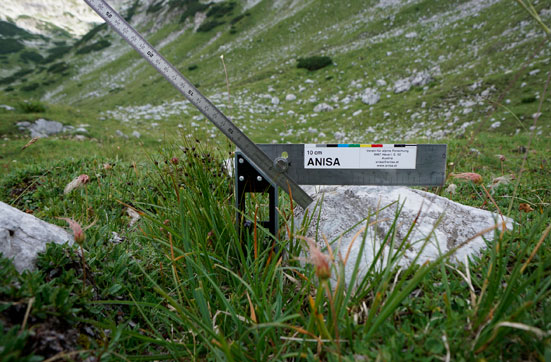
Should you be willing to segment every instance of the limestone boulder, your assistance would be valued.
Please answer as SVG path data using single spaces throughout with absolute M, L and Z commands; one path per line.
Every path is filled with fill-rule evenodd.
M 436 195 L 419 190 L 403 187 L 363 186 L 312 186 L 304 188 L 315 201 L 308 207 L 306 236 L 314 239 L 320 246 L 325 247 L 324 236 L 328 239 L 336 256 L 340 252 L 343 257 L 349 252 L 349 257 L 345 269 L 345 279 L 348 285 L 356 260 L 360 259 L 360 271 L 358 280 L 362 279 L 371 265 L 375 262 L 377 269 L 392 262 L 397 266 L 407 266 L 414 262 L 418 264 L 434 260 L 448 251 L 469 241 L 450 257 L 451 262 L 463 261 L 465 257 L 469 257 L 479 253 L 502 227 L 504 222 L 507 228 L 512 228 L 513 220 L 488 211 L 464 205 Z M 302 225 L 306 211 L 297 208 L 295 215 L 295 225 Z M 359 252 L 365 235 L 365 246 L 362 253 Z M 499 224 L 496 230 L 481 232 Z M 375 259 L 382 248 L 382 257 Z M 369 223 L 365 231 L 359 231 Z
M 46 243 L 54 242 L 60 244 L 67 242 L 71 245 L 74 241 L 73 236 L 62 228 L 39 219 L 34 216 L 21 211 L 7 204 L 0 202 L 0 252 L 5 257 L 12 259 L 16 268 L 19 272 L 35 269 L 35 264 L 38 253 L 46 251 Z

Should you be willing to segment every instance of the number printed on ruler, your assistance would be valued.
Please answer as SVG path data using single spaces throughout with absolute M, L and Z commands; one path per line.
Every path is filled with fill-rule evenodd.
M 305 144 L 304 153 L 304 169 L 416 169 L 416 161 L 417 149 L 416 145 L 374 144 L 350 144 L 328 145 Z

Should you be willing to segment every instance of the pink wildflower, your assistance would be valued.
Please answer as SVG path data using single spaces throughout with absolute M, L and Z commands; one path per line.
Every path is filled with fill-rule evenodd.
M 81 174 L 76 178 L 72 180 L 69 184 L 67 184 L 64 190 L 64 194 L 67 194 L 71 192 L 75 189 L 89 182 L 89 176 L 85 174 Z
M 481 184 L 483 181 L 482 176 L 476 173 L 468 172 L 464 172 L 466 173 L 460 173 L 456 174 L 452 173 L 450 175 L 452 178 L 463 179 L 471 181 L 475 183 L 476 184 Z
M 82 245 L 85 240 L 85 235 L 83 230 L 80 224 L 70 218 L 60 218 L 58 219 L 64 220 L 68 223 L 73 232 L 75 242 L 76 242 L 80 245 Z
M 316 245 L 314 241 L 308 238 L 304 238 L 307 242 L 309 248 L 310 256 L 310 262 L 315 266 L 315 272 L 317 276 L 320 280 L 327 280 L 331 275 L 331 270 L 328 256 L 323 254 L 320 249 L 318 245 Z

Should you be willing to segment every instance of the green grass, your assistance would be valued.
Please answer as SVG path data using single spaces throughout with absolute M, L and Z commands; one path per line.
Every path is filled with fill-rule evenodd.
M 54 352 L 40 348 L 47 329 L 68 335 L 61 343 L 67 351 L 79 351 L 80 357 L 91 356 L 113 359 L 251 359 L 255 360 L 299 358 L 344 359 L 366 358 L 403 359 L 436 358 L 446 356 L 446 342 L 453 359 L 539 359 L 549 353 L 549 336 L 540 338 L 532 332 L 509 327 L 507 323 L 521 323 L 547 332 L 551 318 L 547 312 L 551 290 L 551 248 L 546 240 L 530 258 L 549 221 L 551 196 L 544 182 L 550 175 L 550 169 L 536 167 L 551 151 L 530 156 L 511 215 L 519 222 L 511 232 L 506 232 L 468 265 L 472 294 L 464 265 L 455 266 L 443 260 L 397 273 L 391 263 L 386 269 L 370 271 L 357 290 L 349 290 L 341 283 L 332 285 L 329 293 L 317 277 L 313 266 L 279 254 L 284 250 L 294 250 L 293 256 L 303 253 L 304 243 L 295 236 L 281 239 L 274 250 L 264 231 L 240 239 L 234 226 L 233 180 L 223 170 L 222 161 L 229 150 L 214 149 L 202 141 L 186 140 L 181 147 L 170 143 L 144 161 L 133 163 L 97 156 L 44 162 L 14 170 L 2 179 L 1 199 L 38 217 L 63 226 L 58 217 L 72 217 L 84 226 L 90 225 L 85 240 L 87 279 L 83 286 L 82 263 L 75 247 L 51 245 L 38 261 L 38 271 L 19 276 L 3 258 L 1 285 L 3 339 L 20 356 L 36 355 L 51 356 Z M 501 173 L 501 165 L 492 153 L 512 146 L 507 141 L 481 138 L 473 145 L 480 148 L 480 158 L 450 159 L 458 170 L 476 170 L 487 180 Z M 493 209 L 478 186 L 462 183 L 453 199 L 475 206 Z M 64 185 L 83 172 L 91 177 L 89 184 L 63 196 Z M 506 210 L 513 188 L 498 188 L 493 196 L 501 209 Z M 510 150 L 504 171 L 517 173 L 522 157 Z M 141 219 L 131 228 L 126 210 L 128 205 L 141 212 Z M 33 305 L 23 334 L 17 334 L 31 297 Z M 450 155 L 460 154 L 465 141 L 451 142 Z M 523 215 L 518 209 L 521 202 L 527 202 L 536 210 Z M 334 276 L 343 273 L 338 260 L 331 269 Z M 116 231 L 124 240 L 117 244 L 109 240 Z M 289 216 L 289 203 L 283 200 L 282 209 Z M 394 257 L 398 257 L 403 249 L 397 248 Z M 535 147 L 546 150 L 536 140 Z

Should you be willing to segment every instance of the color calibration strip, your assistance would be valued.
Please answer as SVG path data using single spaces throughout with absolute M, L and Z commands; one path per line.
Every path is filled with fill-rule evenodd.
M 363 148 L 367 148 L 388 147 L 413 147 L 418 145 L 412 144 L 308 144 L 307 147 L 344 147 L 342 148 L 347 147 L 352 148 L 356 147 Z

